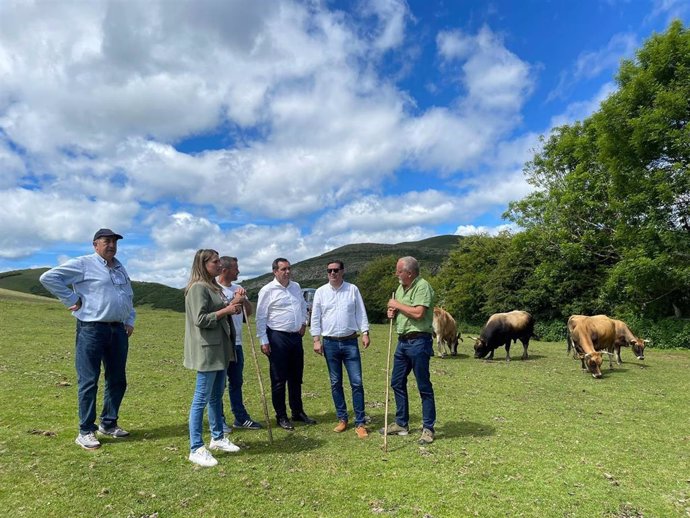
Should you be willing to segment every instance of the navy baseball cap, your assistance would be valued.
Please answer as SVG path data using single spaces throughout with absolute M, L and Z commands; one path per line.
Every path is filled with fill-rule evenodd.
M 107 228 L 100 228 L 95 234 L 93 240 L 94 241 L 102 237 L 114 237 L 118 240 L 123 238 L 123 236 L 118 234 Z

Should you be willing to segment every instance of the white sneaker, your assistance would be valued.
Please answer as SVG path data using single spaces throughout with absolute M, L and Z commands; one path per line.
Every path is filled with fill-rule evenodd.
M 212 439 L 209 446 L 209 449 L 214 450 L 218 450 L 233 453 L 240 451 L 240 448 L 229 440 L 227 437 L 222 437 L 224 438 L 218 440 Z
M 211 467 L 215 466 L 219 463 L 204 446 L 200 446 L 196 451 L 190 452 L 189 459 L 192 462 L 200 466 L 205 467 Z
M 84 434 L 80 433 L 75 440 L 75 443 L 87 450 L 94 450 L 100 448 L 101 444 L 98 440 L 93 432 L 88 432 L 90 433 Z

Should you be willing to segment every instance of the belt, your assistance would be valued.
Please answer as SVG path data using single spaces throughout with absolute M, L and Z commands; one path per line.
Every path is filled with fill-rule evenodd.
M 323 336 L 324 339 L 341 342 L 347 341 L 352 339 L 356 339 L 358 336 L 357 332 L 353 332 L 353 333 L 347 336 L 340 337 L 328 336 Z
M 267 331 L 270 331 L 276 333 L 280 333 L 286 335 L 292 336 L 293 335 L 301 336 L 299 332 L 297 331 L 294 332 L 277 330 L 267 327 Z
M 424 338 L 431 337 L 431 333 L 423 332 L 408 332 L 410 333 L 399 334 L 397 338 L 401 341 L 407 341 L 418 338 Z
M 82 325 L 104 325 L 116 327 L 117 326 L 121 326 L 124 324 L 121 322 L 112 322 L 92 321 L 81 321 Z

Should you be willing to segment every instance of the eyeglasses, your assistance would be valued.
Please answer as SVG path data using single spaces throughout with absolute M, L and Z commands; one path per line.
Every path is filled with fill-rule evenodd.
M 337 273 L 341 271 L 341 269 L 339 268 L 328 268 L 327 271 L 327 273 Z

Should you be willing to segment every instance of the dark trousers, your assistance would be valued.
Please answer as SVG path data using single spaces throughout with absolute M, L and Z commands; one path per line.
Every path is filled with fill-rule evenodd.
M 76 337 L 75 365 L 77 373 L 79 420 L 80 433 L 88 433 L 96 430 L 96 399 L 102 362 L 105 370 L 105 387 L 100 422 L 108 429 L 117 425 L 119 409 L 127 387 L 126 374 L 125 370 L 128 352 L 128 338 L 123 324 L 112 325 L 98 322 L 84 322 L 77 320 Z
M 301 391 L 304 366 L 304 354 L 302 342 L 302 338 L 299 333 L 291 333 L 273 330 L 267 327 L 267 335 L 271 349 L 269 357 L 272 400 L 277 419 L 287 418 L 287 413 L 285 399 L 287 385 L 289 403 L 292 415 L 296 416 L 304 412 Z
M 276 419 L 287 418 L 287 411 L 285 404 L 285 386 L 287 383 L 288 397 L 293 417 L 305 411 L 302 405 L 302 375 L 304 371 L 304 349 L 302 345 L 302 338 L 299 333 L 288 333 L 267 328 L 268 342 L 271 346 L 271 353 L 268 358 L 271 368 L 271 399 L 273 403 L 273 408 L 276 412 Z

